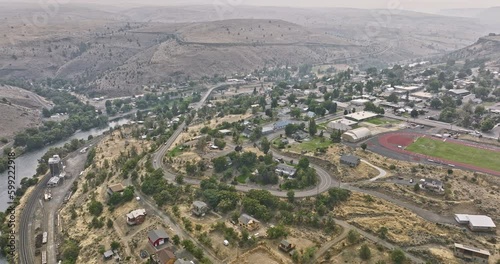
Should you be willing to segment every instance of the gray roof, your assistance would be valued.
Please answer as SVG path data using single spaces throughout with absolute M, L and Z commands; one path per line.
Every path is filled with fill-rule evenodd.
M 428 178 L 424 179 L 424 182 L 427 184 L 429 184 L 437 186 L 442 186 L 443 184 L 440 180 L 430 179 L 426 179 Z
M 355 164 L 359 163 L 360 159 L 360 158 L 357 157 L 352 155 L 342 155 L 340 159 L 342 159 L 340 160 L 348 163 Z
M 198 208 L 207 207 L 207 204 L 201 201 L 194 201 L 193 203 L 193 207 L 194 206 Z
M 276 168 L 276 169 L 288 171 L 296 171 L 296 168 L 292 166 L 285 164 L 278 164 Z
M 291 243 L 286 240 L 283 240 L 279 243 L 282 243 L 280 244 L 286 247 L 290 246 Z
M 238 218 L 239 222 L 246 224 L 248 224 L 252 221 L 255 222 L 259 222 L 259 221 L 252 217 L 246 214 L 243 214 Z
M 111 250 L 109 250 L 103 253 L 103 254 L 105 258 L 109 258 L 113 256 L 113 251 Z
M 292 121 L 288 120 L 281 120 L 277 122 L 273 125 L 276 127 L 282 127 L 287 125 L 293 123 Z
M 177 259 L 174 263 L 175 264 L 194 264 L 194 262 L 190 260 Z
M 148 232 L 148 238 L 150 238 L 150 240 L 154 242 L 161 238 L 169 238 L 168 234 L 162 229 L 158 230 L 152 230 Z

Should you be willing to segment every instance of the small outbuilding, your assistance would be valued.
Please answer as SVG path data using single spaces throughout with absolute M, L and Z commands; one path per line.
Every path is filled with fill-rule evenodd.
M 486 250 L 475 248 L 470 246 L 466 246 L 461 244 L 455 243 L 454 246 L 454 255 L 465 260 L 469 262 L 477 263 L 481 263 L 488 264 L 489 258 L 491 254 L 488 250 Z
M 343 164 L 347 165 L 351 167 L 356 167 L 358 166 L 360 162 L 360 158 L 356 156 L 352 155 L 342 155 L 340 158 L 340 163 Z
M 148 236 L 149 243 L 154 247 L 156 248 L 168 242 L 169 238 L 168 234 L 163 230 L 161 229 L 157 229 L 159 230 L 153 230 L 149 231 Z
M 205 202 L 199 201 L 194 201 L 192 205 L 192 213 L 197 216 L 204 216 L 208 211 L 208 206 Z

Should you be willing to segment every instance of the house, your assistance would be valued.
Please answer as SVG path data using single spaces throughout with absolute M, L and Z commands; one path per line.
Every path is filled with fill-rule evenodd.
M 156 248 L 168 242 L 169 238 L 168 234 L 163 230 L 153 230 L 148 232 L 148 239 L 150 244 L 155 248 Z
M 315 118 L 316 117 L 316 113 L 311 111 L 308 111 L 306 114 L 307 117 L 310 118 Z
M 243 131 L 242 133 L 241 131 L 241 135 L 246 138 L 249 138 L 252 134 L 253 133 L 251 129 L 247 128 L 246 127 Z
M 126 215 L 126 220 L 128 225 L 135 225 L 142 224 L 145 220 L 146 216 L 146 212 L 145 209 L 138 209 L 133 211 L 132 211 Z
M 290 242 L 286 240 L 282 240 L 279 245 L 279 249 L 283 251 L 288 253 L 289 252 L 293 250 L 294 248 L 295 250 L 295 245 L 291 244 Z
M 488 250 L 484 250 L 476 248 L 470 246 L 466 246 L 461 244 L 455 243 L 454 246 L 454 255 L 460 258 L 464 259 L 469 262 L 478 263 L 483 263 L 487 264 L 489 260 L 490 253 Z
M 450 89 L 449 91 L 448 89 L 448 94 L 457 98 L 461 98 L 466 96 L 470 94 L 470 91 L 469 91 L 465 89 Z
M 487 216 L 483 215 L 475 215 L 459 214 L 455 214 L 455 220 L 460 224 L 467 225 L 471 231 L 477 231 L 490 232 L 495 231 L 496 227 L 496 226 L 491 218 Z
M 181 259 L 177 259 L 174 263 L 175 264 L 195 264 L 193 261 Z
M 119 184 L 111 185 L 109 185 L 107 189 L 107 193 L 110 195 L 113 195 L 115 193 L 119 193 L 123 192 L 125 188 L 124 187 L 120 182 Z
M 438 192 L 444 192 L 444 186 L 442 182 L 442 181 L 437 180 L 433 179 L 424 179 L 422 182 L 421 186 L 424 190 L 425 189 Z
M 276 166 L 275 172 L 281 175 L 286 175 L 290 177 L 295 175 L 296 171 L 297 171 L 295 167 L 285 164 L 280 164 Z
M 341 136 L 343 140 L 348 142 L 355 143 L 363 140 L 368 138 L 372 136 L 372 134 L 370 130 L 368 128 L 364 127 L 361 127 L 356 129 L 350 130 L 342 134 L 342 136 Z
M 351 167 L 355 167 L 359 165 L 360 161 L 360 158 L 352 155 L 342 155 L 340 159 L 340 163 L 343 164 L 347 165 Z
M 192 213 L 196 215 L 197 216 L 203 216 L 207 213 L 209 209 L 207 204 L 201 201 L 194 201 L 192 205 Z
M 273 129 L 276 130 L 277 130 L 285 128 L 288 124 L 292 124 L 293 122 L 289 120 L 281 120 L 279 121 L 275 123 L 274 122 Z
M 156 252 L 156 262 L 159 264 L 174 264 L 177 259 L 173 251 L 167 248 L 166 248 Z
M 244 228 L 249 229 L 247 230 L 252 231 L 258 229 L 260 225 L 260 222 L 254 218 L 246 214 L 242 214 L 238 219 L 239 225 Z
M 232 130 L 228 129 L 222 129 L 217 132 L 221 133 L 223 135 L 228 135 L 232 134 Z
M 111 250 L 109 250 L 103 253 L 104 260 L 108 260 L 112 258 L 113 256 L 113 251 Z

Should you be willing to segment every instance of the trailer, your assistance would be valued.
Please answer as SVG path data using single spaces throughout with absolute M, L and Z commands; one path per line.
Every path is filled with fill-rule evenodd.
M 42 244 L 46 244 L 48 239 L 48 233 L 47 232 L 43 232 L 42 240 Z
M 47 253 L 46 251 L 42 251 L 41 254 L 41 263 L 43 264 L 47 264 Z

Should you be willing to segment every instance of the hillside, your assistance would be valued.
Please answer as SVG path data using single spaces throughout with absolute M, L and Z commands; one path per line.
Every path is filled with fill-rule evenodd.
M 451 53 L 445 57 L 457 60 L 461 60 L 470 59 L 468 60 L 477 59 L 485 59 L 488 65 L 495 66 L 500 66 L 500 35 L 496 36 L 490 36 L 482 37 L 475 43 L 469 46 Z
M 388 17 L 381 10 L 335 9 L 307 9 L 239 6 L 235 8 L 220 10 L 214 6 L 144 7 L 124 10 L 100 7 L 69 5 L 61 6 L 60 12 L 49 17 L 47 23 L 36 24 L 24 23 L 22 18 L 32 16 L 36 9 L 30 6 L 10 6 L 0 11 L 7 23 L 0 25 L 0 33 L 5 36 L 0 42 L 0 79 L 19 78 L 37 79 L 60 78 L 73 80 L 78 90 L 105 95 L 127 95 L 141 93 L 142 85 L 194 79 L 206 76 L 246 73 L 265 66 L 286 65 L 347 63 L 353 66 L 373 66 L 382 67 L 391 63 L 444 54 L 466 46 L 485 33 L 481 27 L 469 19 L 439 16 L 398 10 Z

